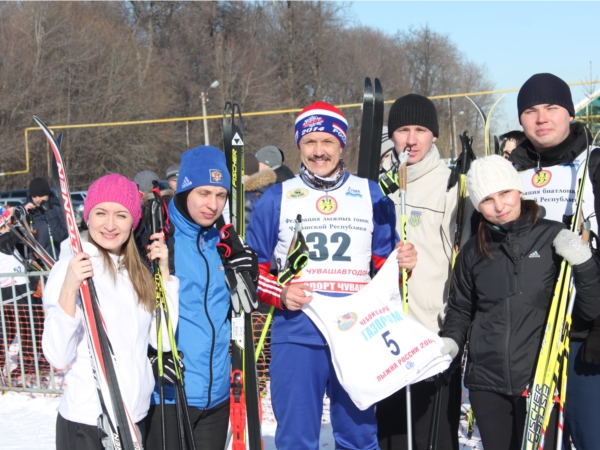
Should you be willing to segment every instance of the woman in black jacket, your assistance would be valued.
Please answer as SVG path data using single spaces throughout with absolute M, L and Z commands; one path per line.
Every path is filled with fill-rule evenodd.
M 577 235 L 567 230 L 562 223 L 539 218 L 540 208 L 534 201 L 521 199 L 524 188 L 522 182 L 511 164 L 500 156 L 494 155 L 474 161 L 468 175 L 468 190 L 473 203 L 482 214 L 478 234 L 469 240 L 458 256 L 453 277 L 453 286 L 442 331 L 446 349 L 453 358 L 468 340 L 468 362 L 464 380 L 485 449 L 490 450 L 520 449 L 526 418 L 526 398 L 523 394 L 532 379 L 546 320 L 562 258 L 572 264 L 577 295 L 575 310 L 589 321 L 600 315 L 600 267 L 590 250 Z M 545 441 L 547 450 L 555 447 L 555 440 L 548 432 Z

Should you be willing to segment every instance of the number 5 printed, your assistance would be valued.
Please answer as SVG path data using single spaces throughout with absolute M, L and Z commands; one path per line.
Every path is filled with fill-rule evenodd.
M 392 339 L 388 339 L 388 335 L 390 334 L 390 331 L 387 331 L 382 334 L 382 338 L 383 338 L 386 345 L 390 350 L 391 353 L 396 356 L 400 354 L 400 348 L 396 342 Z

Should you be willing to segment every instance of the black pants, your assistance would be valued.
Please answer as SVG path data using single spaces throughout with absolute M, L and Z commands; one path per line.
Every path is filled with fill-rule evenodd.
M 475 419 L 485 450 L 517 450 L 521 449 L 527 414 L 526 406 L 527 398 L 522 396 L 509 396 L 487 391 L 469 391 L 469 396 Z M 556 407 L 551 415 L 551 419 L 546 433 L 544 450 L 552 450 L 556 448 L 556 437 L 555 432 L 557 425 Z
M 229 414 L 230 410 L 229 399 L 209 410 L 203 410 L 193 407 L 188 408 L 195 444 L 197 450 L 221 450 L 225 448 L 229 423 Z M 146 429 L 145 450 L 162 450 L 161 411 L 160 405 L 151 405 L 146 420 Z M 179 449 L 179 439 L 176 406 L 177 405 L 169 404 L 165 406 L 166 449 Z
M 60 413 L 57 415 L 56 430 L 56 450 L 105 450 L 100 440 L 98 427 L 70 421 L 63 418 Z M 140 431 L 140 436 L 144 437 L 144 421 L 142 420 L 136 424 Z
M 406 402 L 406 389 L 403 389 L 377 404 L 376 412 L 378 424 L 378 440 L 381 450 L 403 450 L 408 448 L 407 433 Z M 439 424 L 438 443 L 438 450 L 458 450 L 459 446 L 458 438 L 461 398 L 461 379 L 460 370 L 455 370 L 448 385 L 443 386 L 443 401 Z M 413 446 L 413 450 L 423 450 L 427 449 L 432 419 L 436 387 L 434 381 L 423 381 L 411 386 L 411 401 Z

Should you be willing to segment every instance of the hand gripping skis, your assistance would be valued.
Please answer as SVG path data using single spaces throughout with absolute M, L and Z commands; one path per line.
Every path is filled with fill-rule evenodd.
M 36 270 L 50 270 L 53 266 L 55 262 L 54 258 L 48 254 L 44 247 L 40 245 L 33 235 L 30 229 L 26 219 L 27 214 L 25 210 L 22 206 L 13 207 L 10 215 L 11 219 L 4 222 L 9 228 L 11 233 L 17 237 L 27 248 L 32 254 L 35 259 L 32 258 L 31 262 L 35 269 Z M 41 265 L 35 260 L 36 258 L 41 264 Z
M 142 450 L 142 440 L 138 430 L 122 398 L 117 375 L 117 363 L 110 344 L 100 309 L 92 278 L 83 282 L 80 289 L 81 303 L 83 312 L 85 332 L 90 352 L 90 358 L 95 379 L 101 411 L 98 420 L 98 427 L 102 435 L 102 443 L 104 448 L 112 450 Z M 39 118 L 33 118 L 43 131 L 55 156 L 58 175 L 59 186 L 63 208 L 65 213 L 71 248 L 74 255 L 81 252 L 81 242 L 78 229 L 73 210 L 65 169 L 58 145 L 51 132 Z
M 563 259 L 561 264 L 546 323 L 533 379 L 529 387 L 523 394 L 528 397 L 527 417 L 525 427 L 522 446 L 523 450 L 540 450 L 544 448 L 544 441 L 555 399 L 559 399 L 560 408 L 563 407 L 566 394 L 566 381 L 567 369 L 562 365 L 568 362 L 568 339 L 571 323 L 571 315 L 576 295 L 573 283 L 573 275 L 571 265 Z M 590 156 L 590 147 L 588 143 L 587 148 L 587 156 L 578 185 L 575 209 L 570 231 L 577 232 L 580 228 L 587 229 L 583 215 L 583 195 Z M 561 384 L 559 379 L 562 370 L 563 379 Z
M 170 318 L 163 278 L 158 261 L 152 261 L 153 273 L 155 284 L 156 308 L 157 351 L 161 416 L 161 433 L 163 450 L 167 450 L 165 415 L 164 407 L 165 403 L 164 386 L 165 378 L 163 356 L 163 326 L 166 326 L 175 370 L 175 396 L 176 414 L 178 426 L 179 450 L 195 450 L 196 448 L 188 410 L 187 397 L 185 393 L 181 356 L 176 347 L 175 335 Z M 150 227 L 150 235 L 164 231 L 165 226 L 164 217 L 168 217 L 166 223 L 169 223 L 167 206 L 162 197 L 157 181 L 153 181 L 153 187 L 152 191 L 154 198 L 150 205 L 151 220 Z
M 245 450 L 247 442 L 251 450 L 258 450 L 262 448 L 261 419 L 255 358 L 252 317 L 252 310 L 256 308 L 258 303 L 255 285 L 248 275 L 236 271 L 225 276 L 232 296 L 232 334 L 231 343 L 232 359 L 230 409 L 231 428 L 233 435 L 232 450 Z M 219 227 L 221 231 L 221 241 L 227 241 L 230 246 L 236 245 L 245 238 L 244 199 L 243 175 L 244 171 L 244 152 L 242 115 L 239 105 L 227 102 L 223 113 L 224 147 L 227 165 L 231 176 L 231 188 L 228 200 L 230 206 L 232 230 L 227 230 L 228 236 L 223 236 L 223 230 L 227 227 Z

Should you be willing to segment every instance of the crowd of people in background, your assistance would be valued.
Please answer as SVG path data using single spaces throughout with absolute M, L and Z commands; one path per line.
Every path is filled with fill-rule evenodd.
M 577 122 L 569 86 L 554 74 L 535 74 L 521 86 L 516 104 L 522 130 L 514 130 L 499 136 L 500 154 L 475 159 L 467 176 L 468 193 L 458 258 L 453 262 L 459 195 L 457 186 L 447 187 L 451 171 L 443 162 L 436 144 L 440 131 L 435 104 L 426 97 L 411 93 L 398 98 L 391 106 L 382 134 L 381 170 L 397 167 L 401 153 L 408 149 L 405 191 L 384 195 L 376 182 L 351 175 L 343 159 L 349 123 L 338 108 L 321 100 L 307 106 L 298 114 L 292 131 L 301 161 L 297 175 L 284 164 L 285 152 L 270 144 L 244 156 L 245 218 L 248 231 L 243 250 L 249 256 L 244 269 L 255 276 L 262 313 L 274 306 L 271 340 L 270 388 L 277 427 L 274 444 L 281 449 L 313 449 L 318 447 L 324 395 L 328 395 L 336 449 L 405 449 L 412 434 L 412 449 L 428 449 L 436 396 L 442 394 L 437 449 L 457 450 L 463 379 L 485 450 L 520 450 L 526 422 L 527 397 L 523 396 L 532 378 L 555 285 L 563 258 L 572 266 L 577 295 L 573 314 L 562 448 L 595 449 L 600 441 L 600 262 L 595 249 L 570 230 L 579 180 L 584 179 L 582 215 L 596 236 L 599 228 L 600 166 L 590 131 Z M 140 170 L 131 181 L 118 174 L 105 175 L 90 186 L 83 209 L 88 234 L 81 253 L 74 257 L 63 244 L 69 233 L 59 199 L 45 178 L 32 178 L 25 210 L 34 237 L 55 261 L 43 294 L 24 277 L 0 278 L 6 334 L 0 335 L 0 366 L 5 376 L 9 366 L 6 349 L 16 334 L 17 312 L 22 340 L 31 329 L 26 309 L 28 292 L 34 292 L 35 333 L 39 333 L 37 370 L 66 369 L 67 385 L 58 411 L 56 443 L 58 449 L 102 449 L 96 428 L 99 408 L 77 294 L 84 279 L 94 277 L 111 344 L 119 364 L 118 379 L 147 449 L 161 449 L 162 422 L 168 431 L 167 448 L 177 448 L 178 417 L 173 387 L 166 387 L 166 405 L 161 409 L 154 359 L 148 357 L 157 347 L 155 295 L 149 264 L 156 260 L 163 275 L 178 348 L 185 356 L 185 390 L 196 449 L 225 448 L 230 417 L 230 294 L 218 245 L 223 234 L 216 224 L 226 210 L 231 181 L 222 149 L 202 145 L 185 152 L 164 173 L 168 187 L 154 171 Z M 454 359 L 446 373 L 412 384 L 409 411 L 404 388 L 365 410 L 359 409 L 342 386 L 334 370 L 335 356 L 318 328 L 302 310 L 316 294 L 337 298 L 352 295 L 368 284 L 392 253 L 408 278 L 409 316 L 442 339 L 441 353 Z M 295 234 L 292 226 L 299 213 L 304 220 L 309 264 L 287 286 L 278 284 Z M 20 255 L 22 244 L 11 234 L 5 217 L 0 224 L 0 264 L 3 273 L 28 271 Z M 159 234 L 143 234 L 148 206 L 159 194 L 168 206 L 169 225 Z M 350 220 L 367 224 L 361 228 L 318 227 L 324 217 L 330 222 Z M 560 449 L 553 434 L 558 416 L 553 412 L 545 449 Z M 36 370 L 32 353 L 22 354 L 26 372 Z M 465 347 L 469 351 L 463 378 L 460 363 Z M 407 223 L 400 222 L 404 200 L 407 207 Z M 162 335 L 164 351 L 170 351 L 170 341 Z

